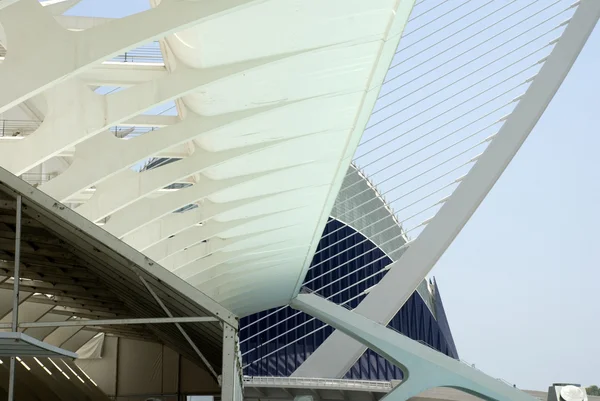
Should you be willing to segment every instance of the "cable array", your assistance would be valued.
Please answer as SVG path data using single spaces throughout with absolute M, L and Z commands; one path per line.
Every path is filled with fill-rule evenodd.
M 378 282 L 435 216 L 492 141 L 517 104 L 523 97 L 567 25 L 577 5 L 567 0 L 544 1 L 540 0 L 497 2 L 423 0 L 416 4 L 350 168 L 343 183 L 332 215 L 340 224 L 335 229 L 326 231 L 321 240 L 332 236 L 316 252 L 305 285 L 314 292 L 343 305 L 355 305 L 374 287 L 365 283 Z M 323 325 L 301 336 L 293 335 L 290 341 L 284 341 L 296 330 L 314 320 L 306 317 L 302 323 L 289 328 L 289 320 L 303 313 L 290 311 L 285 318 L 245 336 L 245 368 L 272 357 L 289 346 L 327 327 Z M 240 330 L 244 332 L 256 325 L 274 320 L 285 308 L 270 311 Z M 364 251 L 365 244 L 372 242 L 382 250 L 393 249 L 376 258 L 367 257 L 370 251 Z M 261 341 L 261 334 L 276 329 L 276 335 L 268 335 L 269 341 Z M 374 264 L 385 260 L 387 264 L 373 271 Z M 344 280 L 349 282 L 340 289 L 333 292 Z M 360 231 L 364 236 L 356 241 L 356 231 Z M 348 279 L 353 275 L 363 277 L 353 281 Z

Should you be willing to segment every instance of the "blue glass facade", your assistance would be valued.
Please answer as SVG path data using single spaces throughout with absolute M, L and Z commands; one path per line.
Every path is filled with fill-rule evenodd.
M 268 310 L 241 319 L 240 342 L 245 376 L 290 376 L 331 333 L 333 329 L 305 314 L 288 307 L 279 311 Z M 328 223 L 305 281 L 305 286 L 339 304 L 353 299 L 346 304 L 352 308 L 357 306 L 365 295 L 359 295 L 365 290 L 378 283 L 385 273 L 384 267 L 392 262 L 377 246 L 350 227 L 345 226 L 332 218 Z M 438 320 L 434 316 L 421 296 L 416 291 L 389 324 L 390 327 L 416 340 L 421 341 L 454 358 L 458 356 L 440 299 L 436 297 L 434 304 Z M 371 380 L 389 380 L 402 378 L 402 372 L 373 351 L 367 350 L 345 376 L 349 378 Z

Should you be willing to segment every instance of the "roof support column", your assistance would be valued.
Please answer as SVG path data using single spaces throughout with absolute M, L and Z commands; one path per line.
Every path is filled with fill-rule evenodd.
M 237 334 L 236 330 L 228 325 L 224 324 L 223 339 L 223 358 L 222 373 L 220 382 L 221 388 L 221 401 L 240 401 L 243 399 L 242 390 L 242 382 L 240 376 L 240 369 L 237 348 Z
M 22 199 L 21 195 L 17 195 L 16 202 L 16 217 L 15 248 L 14 264 L 13 283 L 13 296 L 12 331 L 17 333 L 18 329 L 19 290 L 20 256 L 21 221 L 22 213 Z M 14 401 L 15 365 L 15 356 L 11 356 L 10 361 L 9 386 L 8 391 L 8 401 Z
M 535 398 L 523 392 L 485 374 L 465 364 L 417 342 L 376 322 L 314 294 L 301 294 L 291 301 L 291 306 L 319 319 L 372 349 L 400 368 L 404 374 L 405 380 L 385 397 L 388 401 L 404 401 L 434 387 L 451 387 L 488 400 L 507 401 L 533 401 Z

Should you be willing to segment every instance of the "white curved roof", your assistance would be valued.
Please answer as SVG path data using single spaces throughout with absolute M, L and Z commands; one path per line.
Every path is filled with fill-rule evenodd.
M 17 127 L 15 139 L 0 142 L 0 165 L 17 174 L 42 174 L 52 179 L 40 179 L 40 188 L 143 252 L 241 316 L 288 302 L 301 284 L 351 160 L 376 99 L 414 1 L 380 0 L 288 0 L 224 1 L 216 3 L 164 1 L 154 9 L 111 22 L 56 17 L 62 28 L 48 22 L 55 18 L 38 4 L 21 0 L 0 11 L 8 52 L 0 71 L 0 82 L 12 87 L 0 97 L 0 112 L 35 111 L 42 125 L 25 134 Z M 20 28 L 9 22 L 16 13 L 32 15 L 31 23 L 40 27 L 40 35 L 62 45 L 43 54 L 56 54 L 56 68 L 43 70 L 30 59 L 10 58 L 13 47 L 35 55 L 36 45 L 19 36 Z M 120 52 L 160 38 L 165 67 L 140 63 L 102 63 Z M 143 171 L 130 168 L 151 157 L 175 157 L 181 160 Z M 142 114 L 175 99 L 178 116 Z M 123 126 L 152 128 L 125 140 L 109 130 Z M 24 82 L 35 72 L 35 84 L 8 83 L 7 73 Z M 93 92 L 91 85 L 114 86 L 122 90 Z M 64 27 L 86 30 L 66 35 Z M 77 51 L 83 46 L 90 50 L 82 57 Z

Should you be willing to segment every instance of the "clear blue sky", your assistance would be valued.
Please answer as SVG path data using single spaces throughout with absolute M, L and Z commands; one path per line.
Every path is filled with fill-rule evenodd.
M 504 378 L 522 388 L 543 390 L 554 381 L 570 381 L 586 384 L 600 384 L 600 248 L 597 244 L 600 227 L 600 172 L 598 165 L 600 114 L 600 27 L 596 29 L 567 79 L 525 144 L 484 202 L 434 269 L 461 357 L 494 376 Z M 69 13 L 74 14 L 120 17 L 147 8 L 147 0 L 85 0 Z

